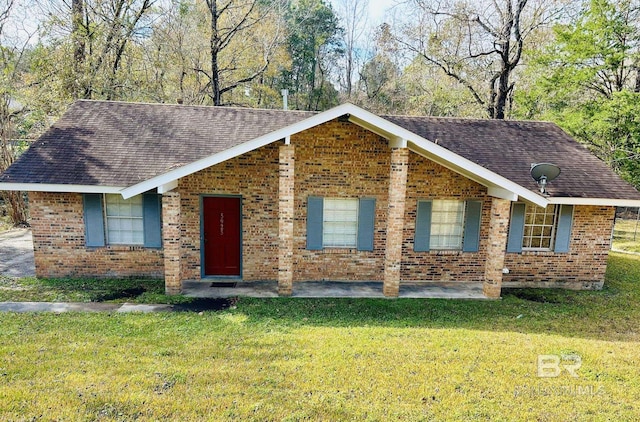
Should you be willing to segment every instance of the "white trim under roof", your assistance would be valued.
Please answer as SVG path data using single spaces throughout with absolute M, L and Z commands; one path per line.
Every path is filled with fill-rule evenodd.
M 640 200 L 622 199 L 598 198 L 585 198 L 563 197 L 549 197 L 548 200 L 549 204 L 574 205 L 608 206 L 631 207 L 640 207 Z
M 50 192 L 90 193 L 111 193 L 116 194 L 121 193 L 124 187 L 101 186 L 89 185 L 61 184 L 26 183 L 0 183 L 0 190 L 15 191 L 27 191 Z
M 549 203 L 546 198 L 511 181 L 469 160 L 376 115 L 351 104 L 347 103 L 318 114 L 291 125 L 191 163 L 124 189 L 120 192 L 125 199 L 164 185 L 170 185 L 178 179 L 277 141 L 284 140 L 293 135 L 345 115 L 349 116 L 350 121 L 387 139 L 391 140 L 391 144 L 400 146 L 406 144 L 411 150 L 424 156 L 491 189 L 499 197 L 511 200 L 517 197 L 541 206 L 545 206 Z
M 159 194 L 163 194 L 171 191 L 178 187 L 178 179 L 176 179 L 165 184 L 158 186 L 157 191 Z

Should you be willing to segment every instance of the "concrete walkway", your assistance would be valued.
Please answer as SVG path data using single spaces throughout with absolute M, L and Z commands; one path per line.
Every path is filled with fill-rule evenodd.
M 0 312 L 15 312 L 19 313 L 36 312 L 50 312 L 54 313 L 77 312 L 106 312 L 129 313 L 137 312 L 139 313 L 162 312 L 174 311 L 174 305 L 140 304 L 132 304 L 126 303 L 122 304 L 114 303 L 97 303 L 93 302 L 85 303 L 40 302 L 0 302 Z
M 6 232 L 0 233 L 0 276 L 19 277 L 31 277 L 35 276 L 35 268 L 32 235 L 30 229 L 13 229 Z
M 321 282 L 297 282 L 293 284 L 293 292 L 292 297 L 297 298 L 383 298 L 383 282 L 339 282 L 323 281 Z M 184 281 L 183 286 L 183 294 L 190 297 L 209 298 L 225 298 L 238 296 L 263 298 L 278 297 L 277 282 L 273 281 L 255 282 L 237 282 L 234 287 L 219 287 L 210 281 Z M 399 298 L 430 298 L 483 300 L 488 298 L 483 294 L 481 283 L 448 283 L 427 282 L 423 283 L 400 283 Z

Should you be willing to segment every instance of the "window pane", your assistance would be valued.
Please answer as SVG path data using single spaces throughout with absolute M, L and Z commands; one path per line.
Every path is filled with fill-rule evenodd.
M 462 249 L 464 210 L 465 201 L 451 200 L 433 200 L 432 205 L 430 249 Z
M 357 246 L 358 208 L 358 199 L 349 199 L 325 198 L 323 202 L 323 247 L 345 247 L 352 248 Z
M 129 199 L 123 199 L 121 195 L 113 194 L 105 194 L 107 230 L 107 236 L 109 244 L 119 244 L 138 245 L 144 243 L 143 212 L 142 194 Z
M 525 211 L 525 223 L 522 247 L 526 249 L 532 249 L 551 250 L 553 246 L 553 241 L 556 222 L 557 206 L 550 206 L 546 208 L 539 207 L 527 204 Z

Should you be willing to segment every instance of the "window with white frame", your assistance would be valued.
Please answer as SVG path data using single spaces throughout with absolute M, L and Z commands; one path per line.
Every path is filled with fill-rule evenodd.
M 105 208 L 107 239 L 107 244 L 140 245 L 144 244 L 144 232 L 142 195 L 138 195 L 128 199 L 123 199 L 121 195 L 117 194 L 105 194 Z
M 358 199 L 325 198 L 323 202 L 323 236 L 322 241 L 323 247 L 352 248 L 357 247 L 358 219 Z
M 535 250 L 552 250 L 557 222 L 557 206 L 551 205 L 545 208 L 529 204 L 525 206 L 525 217 L 522 249 Z
M 432 200 L 430 239 L 429 249 L 439 250 L 462 250 L 463 238 L 465 202 L 458 200 Z

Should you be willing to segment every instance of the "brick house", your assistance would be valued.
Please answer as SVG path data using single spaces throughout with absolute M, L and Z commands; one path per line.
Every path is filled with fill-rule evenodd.
M 561 287 L 573 289 L 596 289 L 602 287 L 616 206 L 640 206 L 640 194 L 564 132 L 552 123 L 374 115 L 349 103 L 321 113 L 291 111 L 91 101 L 78 101 L 0 177 L 0 189 L 29 191 L 37 277 L 164 277 L 167 293 L 180 293 L 183 280 L 212 280 L 277 281 L 280 295 L 289 295 L 299 281 L 381 281 L 385 296 L 396 297 L 402 284 L 439 282 L 482 283 L 486 297 L 499 297 L 501 286 Z M 529 174 L 532 163 L 553 162 L 561 168 L 561 176 L 549 183 L 544 195 Z

